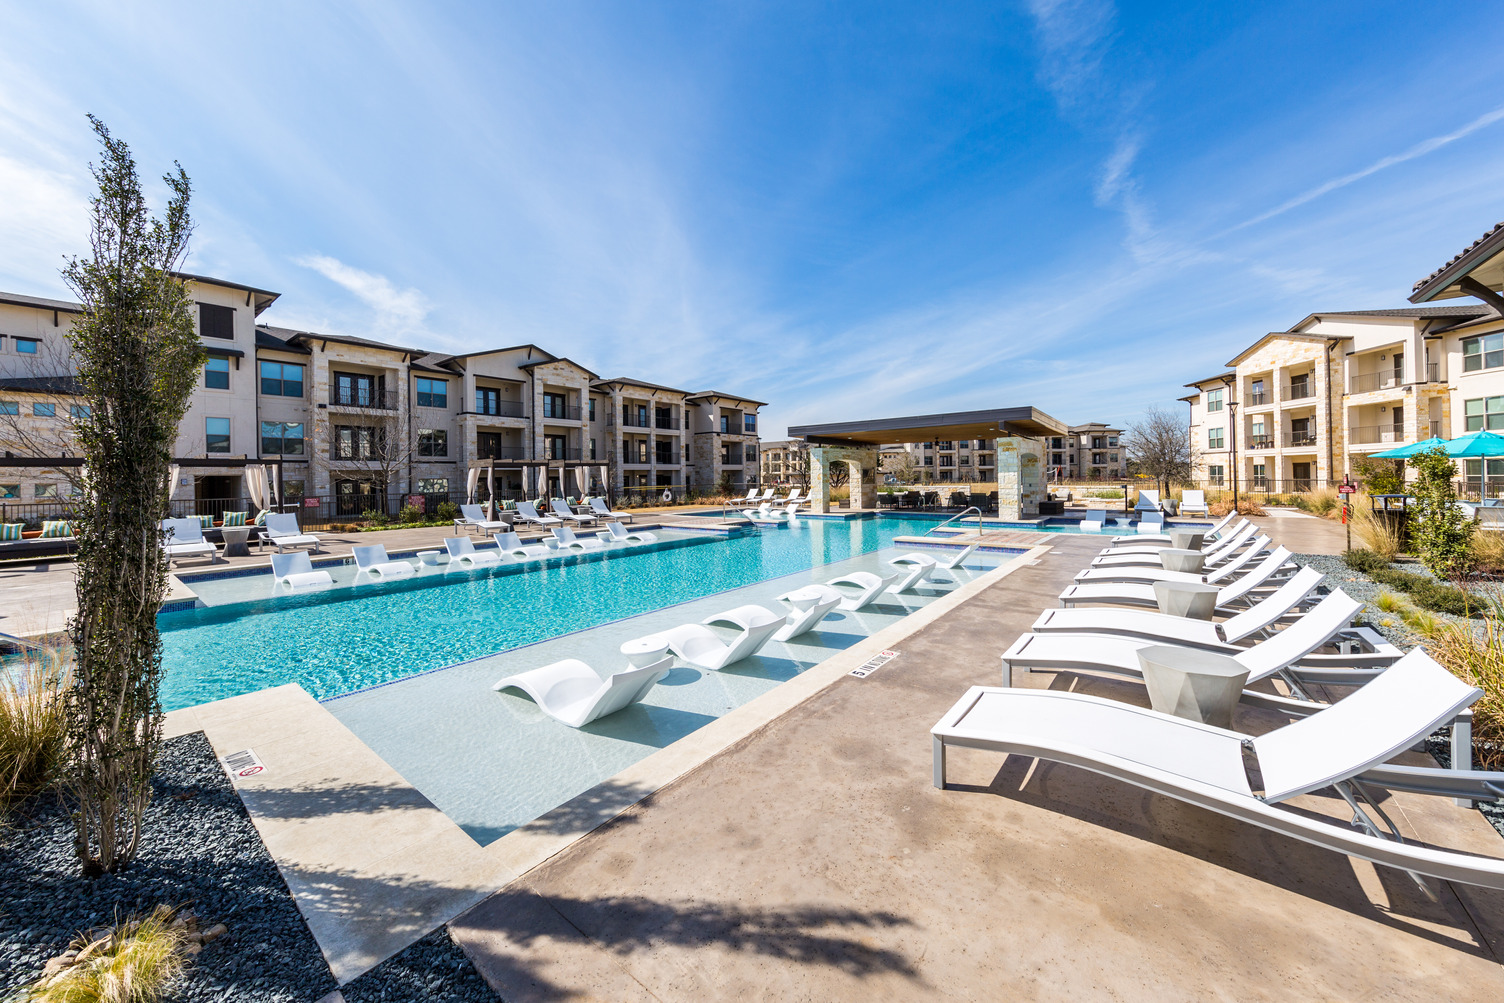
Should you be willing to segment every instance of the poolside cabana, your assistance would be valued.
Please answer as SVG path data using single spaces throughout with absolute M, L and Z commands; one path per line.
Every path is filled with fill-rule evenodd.
M 788 435 L 806 440 L 810 446 L 811 506 L 815 512 L 829 512 L 830 487 L 829 464 L 841 461 L 851 467 L 851 494 L 856 507 L 875 508 L 881 444 L 971 439 L 995 439 L 999 515 L 1005 519 L 1037 517 L 1044 494 L 1044 437 L 1069 434 L 1068 425 L 1034 408 L 1023 407 L 819 424 L 791 427 Z

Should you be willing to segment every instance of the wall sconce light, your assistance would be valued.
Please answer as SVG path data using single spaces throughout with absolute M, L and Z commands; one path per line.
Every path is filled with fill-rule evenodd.
M 1387 357 L 1385 354 L 1381 353 L 1379 357 L 1381 361 L 1385 360 Z
M 1387 412 L 1387 406 L 1383 406 L 1381 405 L 1380 409 L 1379 409 L 1381 413 L 1383 413 Z

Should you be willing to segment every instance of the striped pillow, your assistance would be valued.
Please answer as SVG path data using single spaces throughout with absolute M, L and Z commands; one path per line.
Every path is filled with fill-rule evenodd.
M 201 524 L 201 529 L 210 529 L 214 528 L 214 517 L 211 515 L 198 515 L 197 517 Z
M 268 510 L 262 508 L 257 514 L 253 522 L 254 526 L 264 526 L 268 514 Z
M 14 541 L 21 540 L 24 523 L 4 523 L 0 525 L 0 541 Z
M 74 535 L 70 521 L 61 521 L 45 520 L 43 524 L 41 538 L 56 538 L 71 537 Z
M 501 503 L 503 511 L 514 511 L 517 504 L 515 500 L 505 500 Z
M 234 527 L 245 526 L 247 517 L 246 512 L 222 512 L 223 518 L 222 525 L 228 527 Z

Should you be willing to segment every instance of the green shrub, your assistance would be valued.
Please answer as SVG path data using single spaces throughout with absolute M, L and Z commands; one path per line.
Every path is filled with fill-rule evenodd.
M 1478 608 L 1481 604 L 1467 593 L 1455 587 L 1437 582 L 1428 582 L 1411 591 L 1411 596 L 1422 608 L 1455 616 L 1468 617 L 1480 612 Z
M 22 664 L 15 667 L 0 667 L 0 810 L 9 800 L 22 798 L 45 789 L 56 780 L 67 746 L 67 728 L 63 695 L 72 682 L 71 667 L 55 650 L 24 654 Z
M 1352 464 L 1352 471 L 1364 485 L 1367 493 L 1371 495 L 1398 494 L 1404 492 L 1403 462 L 1399 461 L 1369 457 L 1357 458 Z
M 424 513 L 418 506 L 409 504 L 402 507 L 398 516 L 398 522 L 406 524 L 409 523 L 416 523 L 424 521 Z
M 1457 507 L 1453 481 L 1457 473 L 1457 466 L 1439 446 L 1410 457 L 1408 461 L 1419 473 L 1415 488 L 1415 502 L 1411 514 L 1411 544 L 1425 566 L 1438 576 L 1449 576 L 1468 571 L 1471 560 L 1469 544 L 1473 525 Z
M 459 507 L 456 503 L 449 501 L 443 501 L 436 506 L 435 517 L 442 522 L 451 522 L 459 517 L 460 513 Z
M 372 525 L 377 526 L 385 526 L 391 521 L 389 516 L 384 511 L 372 510 L 367 510 L 362 514 L 362 518 Z
M 186 929 L 173 923 L 175 913 L 168 906 L 159 906 L 145 918 L 132 918 L 114 928 L 81 934 L 69 945 L 74 954 L 67 965 L 24 989 L 11 999 L 19 1003 L 153 1003 L 166 997 L 183 974 L 188 943 Z
M 1374 572 L 1388 569 L 1389 561 L 1373 551 L 1365 548 L 1356 548 L 1345 552 L 1344 561 L 1351 569 L 1368 574 Z

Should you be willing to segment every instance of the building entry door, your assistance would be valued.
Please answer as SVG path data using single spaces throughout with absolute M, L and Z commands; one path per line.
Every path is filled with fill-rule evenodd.
M 1312 490 L 1311 475 L 1312 464 L 1308 462 L 1294 462 L 1292 466 L 1292 490 L 1298 492 L 1304 492 Z

